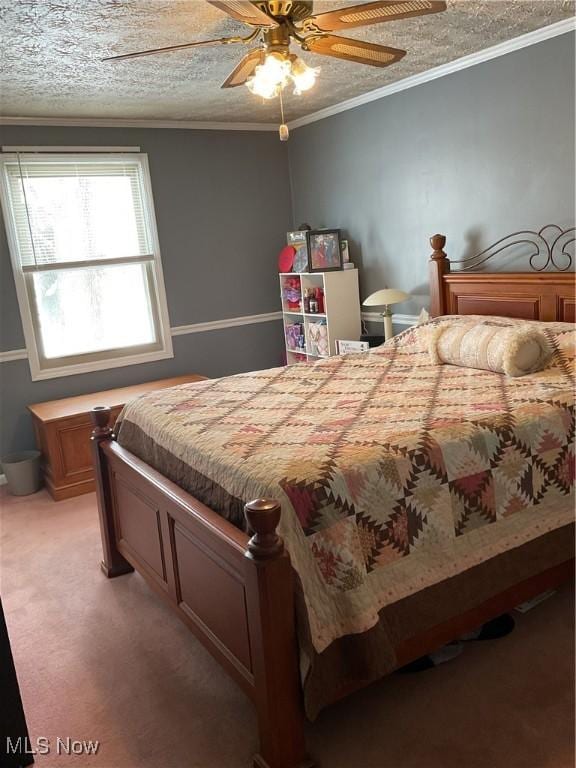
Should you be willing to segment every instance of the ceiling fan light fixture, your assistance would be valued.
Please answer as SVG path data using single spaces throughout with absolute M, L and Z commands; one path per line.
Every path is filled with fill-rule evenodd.
M 291 74 L 291 61 L 287 57 L 280 53 L 276 52 L 266 53 L 264 62 L 255 68 L 254 75 L 247 79 L 246 84 L 249 90 L 254 94 L 266 99 L 271 99 L 277 96 L 281 90 L 285 87 Z
M 274 99 L 288 85 L 289 81 L 293 82 L 295 95 L 300 95 L 313 87 L 321 67 L 310 67 L 301 59 L 296 56 L 274 51 L 266 54 L 263 63 L 256 66 L 253 75 L 246 80 L 246 85 L 250 92 L 265 99 Z
M 291 73 L 291 78 L 294 85 L 294 91 L 295 95 L 300 95 L 304 92 L 309 90 L 315 85 L 316 79 L 322 68 L 309 66 L 301 59 L 296 56 L 292 62 Z

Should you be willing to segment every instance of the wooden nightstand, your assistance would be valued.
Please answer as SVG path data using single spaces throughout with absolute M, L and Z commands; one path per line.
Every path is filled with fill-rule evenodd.
M 44 480 L 48 491 L 55 500 L 61 500 L 93 491 L 95 487 L 91 453 L 90 438 L 92 427 L 89 411 L 96 406 L 109 406 L 112 410 L 112 419 L 116 419 L 126 402 L 147 392 L 202 380 L 207 377 L 191 374 L 95 393 L 31 405 L 27 406 L 32 414 L 37 446 L 42 451 Z

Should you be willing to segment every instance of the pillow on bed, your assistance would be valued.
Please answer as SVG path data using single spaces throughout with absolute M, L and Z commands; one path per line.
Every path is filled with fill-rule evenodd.
M 493 371 L 516 377 L 544 369 L 552 354 L 552 349 L 544 333 L 536 328 L 505 327 L 475 322 L 456 322 L 438 326 L 432 334 L 430 342 L 430 354 L 433 362 Z

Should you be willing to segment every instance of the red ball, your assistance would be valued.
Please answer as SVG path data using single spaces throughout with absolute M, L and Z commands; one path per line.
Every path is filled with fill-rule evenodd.
M 278 258 L 278 264 L 279 272 L 283 273 L 287 273 L 292 271 L 296 249 L 290 245 L 286 245 L 281 251 Z

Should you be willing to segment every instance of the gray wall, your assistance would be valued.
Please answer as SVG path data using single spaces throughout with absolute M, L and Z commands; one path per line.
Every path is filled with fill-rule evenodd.
M 415 313 L 428 302 L 426 261 L 430 253 L 429 237 L 438 231 L 448 237 L 446 252 L 454 258 L 478 252 L 500 237 L 521 229 L 537 229 L 545 224 L 574 225 L 574 34 L 569 33 L 295 130 L 288 145 L 292 185 L 294 224 L 307 221 L 313 226 L 341 226 L 350 238 L 352 259 L 361 267 L 361 292 L 363 297 L 385 285 L 400 288 L 414 295 L 415 299 L 398 306 L 399 313 Z
M 415 299 L 398 307 L 400 313 L 416 312 L 427 304 L 426 261 L 430 251 L 427 239 L 437 231 L 448 235 L 447 253 L 455 258 L 477 251 L 516 229 L 533 229 L 552 222 L 565 226 L 574 224 L 574 34 L 567 34 L 293 131 L 288 145 L 279 144 L 276 133 L 210 132 L 206 131 L 19 127 L 0 127 L 0 143 L 15 145 L 139 145 L 149 158 L 172 326 L 278 310 L 276 256 L 288 229 L 305 220 L 316 226 L 340 226 L 350 239 L 352 258 L 360 268 L 362 296 L 387 284 L 411 292 Z M 175 360 L 32 383 L 27 360 L 0 364 L 2 382 L 0 452 L 28 447 L 33 441 L 26 404 L 192 371 L 212 376 L 276 365 L 281 359 L 283 343 L 280 322 L 175 337 Z M 0 225 L 0 351 L 23 348 L 24 344 L 5 236 Z
M 171 325 L 174 326 L 280 310 L 276 259 L 291 223 L 290 200 L 286 149 L 275 133 L 191 131 L 187 130 L 36 127 L 0 127 L 0 145 L 140 146 L 142 151 L 148 153 Z M 25 406 L 30 403 L 106 389 L 193 371 L 213 376 L 273 366 L 282 362 L 283 336 L 279 321 L 174 337 L 175 357 L 171 360 L 37 382 L 32 382 L 27 360 L 0 363 L 2 417 L 0 435 L 0 454 L 33 446 L 33 434 Z M 0 223 L 0 352 L 25 347 L 4 228 Z

